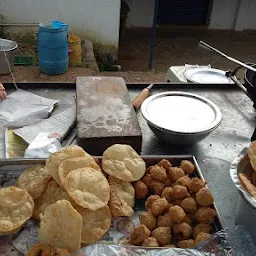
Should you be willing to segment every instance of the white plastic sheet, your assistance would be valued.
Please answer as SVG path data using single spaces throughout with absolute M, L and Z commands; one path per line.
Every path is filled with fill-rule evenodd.
M 61 135 L 54 133 L 56 134 L 46 133 L 39 133 L 36 137 L 31 143 L 26 150 L 25 153 L 24 157 L 27 158 L 48 158 L 52 153 L 56 152 L 61 149 L 61 145 L 60 141 L 61 139 Z
M 34 123 L 40 120 L 47 118 L 52 111 L 54 107 L 54 105 L 59 101 L 45 98 L 29 92 L 25 91 L 21 89 L 19 89 L 14 92 L 8 95 L 4 100 L 0 102 L 0 122 L 8 124 L 10 126 L 20 126 L 29 125 Z

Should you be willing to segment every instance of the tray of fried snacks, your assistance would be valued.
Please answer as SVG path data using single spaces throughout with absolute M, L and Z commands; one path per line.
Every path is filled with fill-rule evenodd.
M 72 253 L 91 244 L 98 242 L 109 244 L 120 244 L 131 247 L 160 248 L 195 248 L 204 241 L 211 238 L 214 233 L 223 229 L 219 214 L 214 204 L 214 199 L 205 182 L 195 158 L 191 155 L 177 156 L 139 156 L 132 147 L 122 144 L 115 144 L 105 150 L 102 157 L 95 157 L 88 154 L 80 146 L 70 146 L 50 155 L 48 159 L 0 159 L 0 241 L 7 241 L 20 253 L 24 255 L 40 255 L 39 251 L 55 252 L 55 255 L 65 255 L 65 251 Z
M 234 160 L 231 165 L 230 170 L 230 175 L 233 182 L 238 189 L 242 194 L 245 199 L 255 208 L 256 208 L 256 141 L 255 141 L 250 144 L 249 148 L 244 148 L 241 152 Z

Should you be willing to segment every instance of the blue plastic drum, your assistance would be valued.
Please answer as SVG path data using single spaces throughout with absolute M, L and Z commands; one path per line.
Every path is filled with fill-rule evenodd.
M 67 70 L 68 66 L 68 48 L 67 29 L 67 25 L 63 23 L 62 25 L 56 26 L 56 23 L 50 22 L 39 23 L 38 42 L 38 50 L 39 64 L 41 71 L 47 74 L 53 75 L 62 74 Z

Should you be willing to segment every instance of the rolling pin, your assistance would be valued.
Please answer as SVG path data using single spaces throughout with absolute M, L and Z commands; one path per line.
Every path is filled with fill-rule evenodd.
M 141 105 L 144 101 L 150 94 L 150 91 L 154 85 L 155 84 L 150 84 L 150 85 L 142 90 L 136 97 L 132 102 L 132 104 L 135 110 L 138 110 L 139 109 Z

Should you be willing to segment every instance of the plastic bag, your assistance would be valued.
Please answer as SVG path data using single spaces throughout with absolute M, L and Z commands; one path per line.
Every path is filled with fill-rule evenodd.
M 50 134 L 52 133 L 39 133 L 36 137 L 31 143 L 26 150 L 24 156 L 26 158 L 47 158 L 50 154 L 55 152 L 61 149 L 61 142 L 60 144 L 61 139 L 61 135 L 60 135 L 56 133 Z

